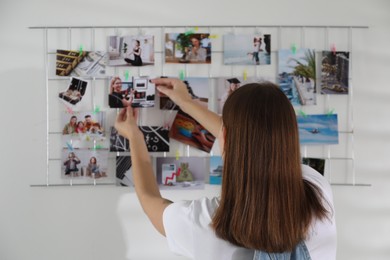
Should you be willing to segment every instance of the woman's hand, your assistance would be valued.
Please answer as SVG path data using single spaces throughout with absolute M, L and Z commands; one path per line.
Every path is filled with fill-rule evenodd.
M 116 118 L 115 127 L 119 134 L 130 140 L 131 139 L 136 137 L 140 134 L 142 135 L 141 131 L 139 129 L 137 124 L 138 116 L 138 111 L 137 109 L 133 109 L 131 105 L 127 107 L 122 109 Z
M 169 97 L 173 102 L 184 110 L 185 109 L 184 107 L 186 103 L 192 102 L 192 99 L 188 92 L 187 87 L 184 83 L 184 82 L 178 79 L 172 78 L 157 78 L 150 81 L 155 84 L 159 92 Z

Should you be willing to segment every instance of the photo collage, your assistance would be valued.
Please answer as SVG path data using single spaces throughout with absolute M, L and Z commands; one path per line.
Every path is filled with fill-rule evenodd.
M 99 51 L 72 50 L 56 49 L 56 77 L 68 77 L 67 86 L 58 93 L 58 99 L 64 105 L 61 113 L 62 133 L 62 178 L 103 178 L 109 176 L 115 177 L 119 186 L 132 186 L 130 148 L 129 141 L 118 133 L 107 116 L 107 111 L 115 111 L 128 106 L 153 111 L 160 110 L 164 118 L 169 114 L 169 119 L 164 124 L 140 125 L 147 148 L 155 160 L 156 178 L 159 185 L 167 189 L 203 189 L 205 183 L 221 185 L 223 164 L 221 156 L 212 156 L 212 151 L 216 138 L 196 120 L 184 112 L 168 97 L 158 94 L 154 85 L 151 81 L 155 76 L 140 76 L 139 67 L 156 65 L 156 56 L 162 52 L 156 51 L 156 37 L 152 35 L 131 35 L 117 36 L 107 36 L 107 49 Z M 277 52 L 277 60 L 278 75 L 270 81 L 274 81 L 294 106 L 317 106 L 317 94 L 348 94 L 349 80 L 349 52 L 341 52 L 321 51 L 320 91 L 317 91 L 316 59 L 318 55 L 314 49 L 303 48 L 294 50 L 280 48 Z M 195 66 L 204 66 L 213 62 L 213 43 L 215 34 L 193 32 L 167 33 L 163 35 L 162 57 L 165 64 L 179 64 Z M 220 37 L 223 43 L 223 66 L 269 66 L 274 59 L 271 42 L 271 34 L 227 34 Z M 237 75 L 226 77 L 180 77 L 186 85 L 191 99 L 221 115 L 225 101 L 237 89 L 249 83 L 264 81 L 262 78 Z M 328 145 L 339 144 L 337 114 L 297 115 L 301 145 Z M 158 157 L 163 153 L 170 152 L 172 140 L 208 154 L 200 157 Z M 107 83 L 105 89 L 106 97 L 104 103 L 96 104 L 93 94 L 95 90 L 90 81 L 96 78 L 104 79 Z M 116 170 L 109 170 L 109 158 L 111 153 L 116 153 Z M 138 67 L 138 73 L 131 76 L 126 68 Z M 312 163 L 320 164 L 312 157 Z

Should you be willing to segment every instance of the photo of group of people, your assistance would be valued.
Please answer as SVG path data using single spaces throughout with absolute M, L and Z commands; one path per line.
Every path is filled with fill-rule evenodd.
M 68 149 L 63 149 L 62 154 L 62 175 L 66 178 L 78 178 L 85 177 L 98 179 L 97 178 L 107 177 L 107 173 L 108 165 L 107 166 L 108 158 L 108 150 L 75 149 L 72 150 Z
M 121 108 L 129 106 L 146 108 L 147 107 L 153 107 L 155 103 L 155 88 L 154 84 L 150 82 L 150 77 L 132 77 L 127 80 L 119 76 L 111 77 L 109 89 L 108 103 L 110 108 Z
M 63 147 L 84 148 L 93 148 L 97 146 L 103 148 L 108 148 L 108 144 L 105 135 L 105 131 L 104 127 L 105 123 L 105 112 L 83 111 L 85 112 L 72 112 L 74 113 L 64 112 L 62 114 L 62 126 L 63 124 L 62 133 Z

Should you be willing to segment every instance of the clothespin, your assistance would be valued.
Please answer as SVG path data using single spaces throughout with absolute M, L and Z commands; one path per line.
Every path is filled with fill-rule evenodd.
M 94 146 L 93 149 L 94 150 L 102 149 L 104 147 L 102 145 L 98 144 Z
M 299 115 L 303 117 L 307 117 L 307 114 L 300 109 L 299 108 L 298 113 Z
M 100 112 L 100 106 L 96 105 L 94 110 L 93 113 L 94 114 L 96 114 Z
M 213 34 L 208 36 L 210 37 L 208 38 L 213 39 L 217 39 L 219 36 L 215 34 Z
M 73 147 L 71 143 L 67 142 L 66 143 L 67 147 L 69 151 L 73 151 Z
M 326 113 L 328 117 L 334 114 L 335 109 L 334 108 L 332 109 L 328 109 L 330 110 Z
M 297 48 L 296 44 L 294 42 L 291 46 L 291 50 L 294 55 L 296 54 Z
M 184 70 L 180 70 L 179 76 L 180 80 L 184 81 L 185 75 Z
M 83 45 L 81 44 L 79 48 L 79 56 L 82 56 L 83 54 Z
M 69 107 L 67 106 L 65 106 L 66 109 L 69 114 L 74 114 L 73 110 Z
M 243 80 L 246 81 L 247 79 L 247 70 L 245 69 L 243 73 Z
M 125 70 L 124 75 L 126 83 L 129 79 L 129 70 Z
M 179 150 L 176 150 L 175 157 L 176 155 L 176 160 L 179 160 L 180 155 Z
M 336 47 L 335 43 L 332 43 L 331 48 L 331 52 L 332 50 L 333 55 L 336 55 Z

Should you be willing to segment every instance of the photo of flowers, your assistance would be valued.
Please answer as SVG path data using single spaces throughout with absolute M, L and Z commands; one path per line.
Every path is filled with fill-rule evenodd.
M 166 33 L 165 36 L 165 63 L 186 63 L 207 64 L 211 64 L 211 51 L 212 49 L 210 35 L 206 33 Z
M 322 51 L 321 78 L 321 94 L 348 94 L 349 90 L 349 52 L 342 52 Z
M 154 65 L 155 60 L 154 53 L 154 36 L 150 35 L 135 35 L 131 36 L 125 36 L 121 37 L 117 36 L 109 36 L 108 39 L 109 44 L 108 51 L 109 57 L 108 66 L 139 66 Z
M 281 89 L 286 95 L 294 106 L 305 105 L 316 105 L 316 68 L 315 51 L 311 49 L 298 49 L 295 53 L 289 49 L 281 49 L 278 56 L 279 60 L 279 66 L 278 83 Z
M 205 177 L 205 173 L 207 172 L 206 161 L 206 157 L 179 157 L 178 159 L 174 157 L 156 157 L 156 174 L 157 182 L 161 189 L 176 189 L 185 190 L 204 189 Z
M 224 65 L 267 65 L 271 64 L 271 35 L 269 34 L 261 35 L 263 34 L 234 35 L 236 34 L 227 34 L 223 36 L 224 56 Z
M 301 115 L 297 116 L 297 119 L 299 131 L 300 145 L 322 145 L 337 144 L 339 143 L 338 136 L 338 123 L 337 114 L 329 114 L 331 115 L 323 114 L 316 115 L 307 115 L 303 116 Z
M 198 122 L 189 115 L 185 113 L 181 110 L 179 110 L 172 124 L 169 134 L 170 137 L 178 141 L 189 145 L 208 153 L 210 152 L 215 141 L 215 137 L 209 132 Z
M 221 156 L 210 156 L 210 162 L 209 179 L 209 183 L 213 185 L 221 185 L 222 181 L 223 165 L 223 161 Z

